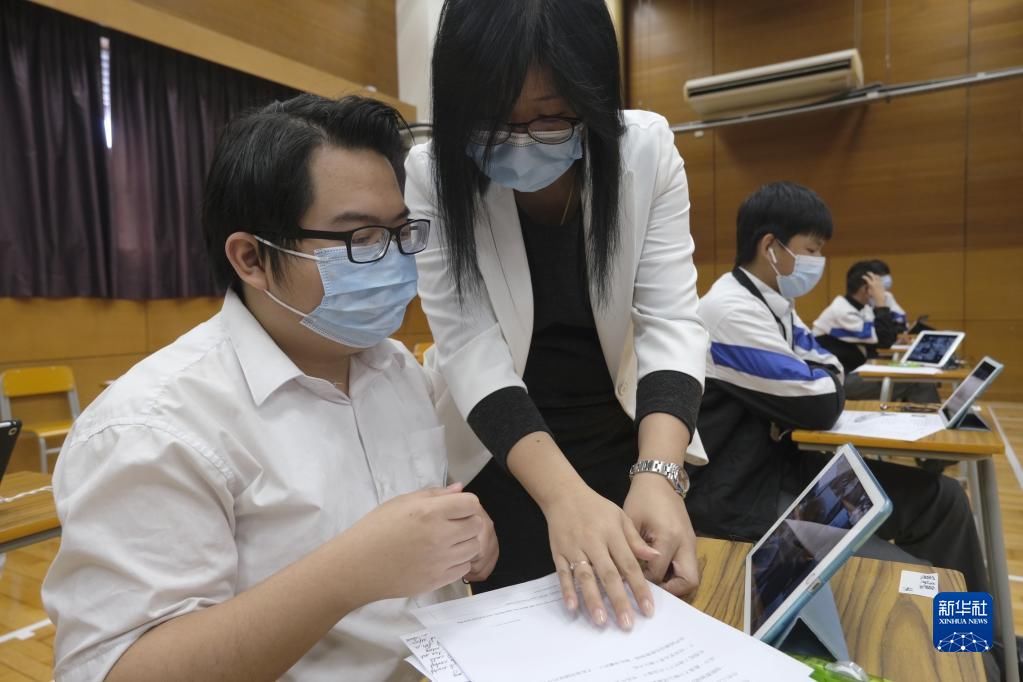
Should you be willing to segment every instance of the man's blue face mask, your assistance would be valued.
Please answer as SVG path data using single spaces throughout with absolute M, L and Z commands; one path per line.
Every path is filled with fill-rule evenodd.
M 287 304 L 269 291 L 265 292 L 272 300 L 288 310 L 302 317 L 301 324 L 324 337 L 348 347 L 361 349 L 372 347 L 394 333 L 401 326 L 407 306 L 417 293 L 417 271 L 414 256 L 402 254 L 398 248 L 389 248 L 382 259 L 369 263 L 354 263 L 350 260 L 345 246 L 316 249 L 312 255 L 283 248 L 256 236 L 261 243 L 288 254 L 316 261 L 324 291 L 322 302 L 311 312 L 305 313 Z

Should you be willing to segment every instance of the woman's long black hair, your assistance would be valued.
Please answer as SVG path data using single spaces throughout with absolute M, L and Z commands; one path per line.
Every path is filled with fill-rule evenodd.
M 495 127 L 508 120 L 531 66 L 548 69 L 558 94 L 567 100 L 585 124 L 585 164 L 590 193 L 591 232 L 587 250 L 588 277 L 598 305 L 606 300 L 619 241 L 618 218 L 621 165 L 620 140 L 623 132 L 619 54 L 613 24 L 604 0 L 446 0 L 441 14 L 432 60 L 434 182 L 447 250 L 447 260 L 461 300 L 468 293 L 478 293 L 481 282 L 474 232 L 475 222 L 482 208 L 481 196 L 490 182 L 466 153 L 471 133 L 483 126 Z

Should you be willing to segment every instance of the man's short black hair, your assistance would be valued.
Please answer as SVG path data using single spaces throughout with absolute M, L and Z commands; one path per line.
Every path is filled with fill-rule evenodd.
M 757 244 L 766 234 L 773 234 L 784 244 L 788 244 L 792 237 L 799 235 L 816 236 L 828 241 L 834 232 L 831 213 L 824 201 L 809 188 L 792 182 L 782 181 L 764 185 L 747 197 L 738 210 L 736 240 L 736 265 L 747 265 L 755 259 Z
M 886 262 L 879 259 L 875 259 L 870 261 L 872 267 L 872 271 L 880 275 L 889 275 L 891 272 L 890 268 Z
M 372 99 L 350 96 L 335 100 L 311 94 L 304 94 L 240 115 L 226 127 L 215 149 L 203 196 L 202 221 L 210 264 L 217 283 L 223 287 L 236 285 L 237 277 L 225 253 L 225 241 L 234 232 L 243 231 L 258 234 L 285 248 L 294 247 L 301 220 L 314 200 L 309 162 L 314 150 L 327 145 L 348 149 L 377 151 L 391 163 L 400 187 L 404 187 L 404 159 L 407 149 L 400 132 L 408 127 L 400 114 L 390 106 Z M 274 272 L 281 272 L 280 252 L 260 244 L 259 254 Z
M 865 260 L 854 263 L 847 272 L 846 283 L 846 296 L 853 296 L 859 289 L 865 285 L 864 276 L 870 273 L 879 275 L 886 274 L 879 271 L 876 260 Z

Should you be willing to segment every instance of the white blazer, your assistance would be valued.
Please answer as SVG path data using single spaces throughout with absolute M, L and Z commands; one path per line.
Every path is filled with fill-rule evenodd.
M 689 228 L 690 201 L 683 163 L 665 118 L 647 111 L 624 111 L 626 129 L 622 142 L 620 221 L 621 238 L 606 306 L 593 306 L 596 328 L 610 375 L 615 378 L 616 394 L 627 415 L 635 416 L 637 379 L 659 370 L 676 370 L 704 382 L 708 335 L 698 315 L 697 274 L 692 258 L 694 245 Z M 533 296 L 529 268 L 513 190 L 490 182 L 475 228 L 478 259 L 484 286 L 479 297 L 467 297 L 461 307 L 445 261 L 444 226 L 438 218 L 432 176 L 432 142 L 414 147 L 407 157 L 405 198 L 413 217 L 431 219 L 432 227 L 428 248 L 418 255 L 419 293 L 436 344 L 427 355 L 427 365 L 440 371 L 448 387 L 438 401 L 439 416 L 446 428 L 451 480 L 470 481 L 484 466 L 491 456 L 466 423 L 465 418 L 482 399 L 499 389 L 511 386 L 525 387 L 522 380 L 533 331 Z M 694 464 L 706 464 L 707 457 L 695 433 L 685 458 Z M 590 233 L 589 188 L 583 190 L 584 230 Z

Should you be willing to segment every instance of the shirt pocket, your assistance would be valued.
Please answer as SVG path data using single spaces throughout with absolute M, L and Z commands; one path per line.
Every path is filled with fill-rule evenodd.
M 429 487 L 443 487 L 446 483 L 447 463 L 443 425 L 424 429 L 394 433 L 380 437 L 368 453 L 380 503 L 397 496 Z
M 405 436 L 407 451 L 410 455 L 412 467 L 417 477 L 419 488 L 426 487 L 443 487 L 447 485 L 447 453 L 445 437 L 445 427 L 442 425 L 408 433 Z

